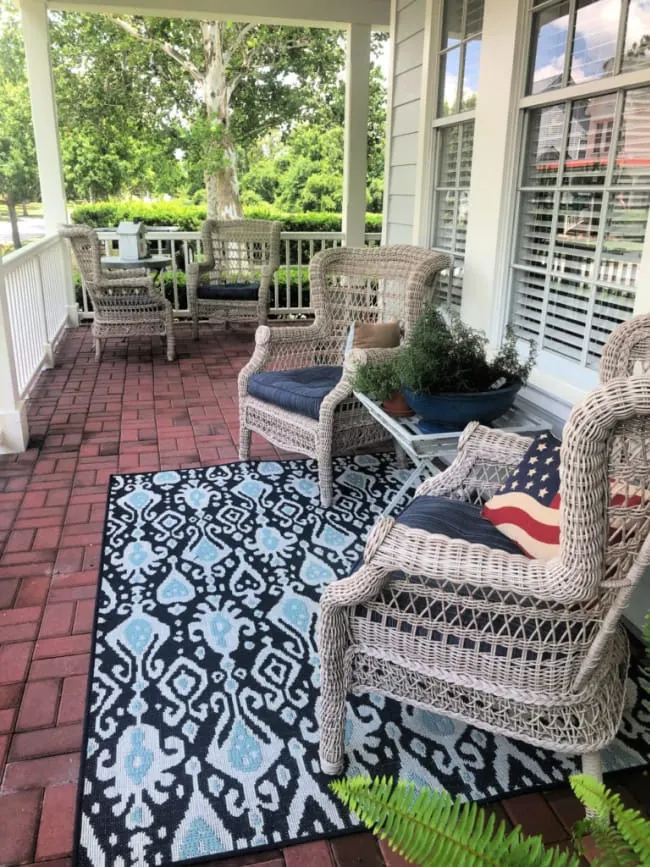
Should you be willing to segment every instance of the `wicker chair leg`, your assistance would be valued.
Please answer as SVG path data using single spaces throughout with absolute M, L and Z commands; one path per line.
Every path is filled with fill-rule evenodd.
M 95 359 L 97 363 L 101 360 L 102 348 L 101 341 L 99 337 L 95 337 L 93 341 L 95 353 Z
M 328 508 L 332 505 L 333 495 L 333 472 L 331 455 L 318 457 L 318 466 L 319 482 L 321 497 L 321 504 L 324 508 Z
M 348 643 L 346 639 L 342 612 L 340 611 L 322 613 L 319 629 L 319 647 L 321 659 L 321 669 L 320 678 L 321 690 L 319 758 L 322 772 L 329 775 L 340 775 L 344 770 L 345 747 L 346 700 L 345 653 Z
M 175 339 L 173 323 L 173 312 L 170 308 L 166 315 L 166 340 L 167 360 L 170 362 L 174 361 L 175 357 Z
M 198 312 L 195 307 L 192 313 L 192 336 L 194 340 L 198 340 L 199 335 L 199 331 Z
M 603 782 L 601 757 L 599 752 L 583 754 L 582 759 L 582 772 L 593 777 L 600 782 Z M 598 813 L 592 809 L 586 808 L 585 813 L 587 819 L 594 819 L 598 818 Z
M 250 459 L 252 431 L 244 426 L 242 422 L 240 422 L 239 449 L 239 459 L 242 461 L 246 461 Z

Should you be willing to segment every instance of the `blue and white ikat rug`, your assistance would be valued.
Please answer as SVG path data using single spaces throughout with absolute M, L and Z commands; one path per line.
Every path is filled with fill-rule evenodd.
M 82 867 L 156 867 L 265 847 L 274 848 L 354 829 L 354 819 L 329 791 L 318 761 L 319 674 L 315 632 L 320 594 L 327 583 L 348 575 L 361 554 L 368 531 L 404 478 L 388 455 L 335 460 L 335 504 L 330 510 L 321 509 L 315 464 L 310 461 L 238 463 L 212 468 L 112 477 L 102 561 L 77 832 L 76 864 Z M 577 767 L 575 762 L 378 696 L 364 695 L 350 700 L 347 727 L 348 773 L 387 773 L 479 801 L 564 781 Z M 630 682 L 637 700 L 605 762 L 608 770 L 646 764 L 650 755 L 650 715 L 641 708 L 638 683 Z

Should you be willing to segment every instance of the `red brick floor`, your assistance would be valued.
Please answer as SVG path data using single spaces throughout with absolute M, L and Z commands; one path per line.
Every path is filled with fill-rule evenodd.
M 157 341 L 110 342 L 100 365 L 94 362 L 88 329 L 69 332 L 58 351 L 56 368 L 41 375 L 29 404 L 31 439 L 28 452 L 0 459 L 0 865 L 45 864 L 49 867 L 69 867 L 94 602 L 108 478 L 111 473 L 213 465 L 237 459 L 237 373 L 252 351 L 252 330 L 242 329 L 224 333 L 205 326 L 199 343 L 191 342 L 188 325 L 178 326 L 178 360 L 167 364 Z M 222 867 L 263 864 L 267 867 L 399 867 L 405 863 L 367 833 L 219 862 Z M 519 796 L 490 807 L 499 817 L 522 825 L 527 833 L 541 833 L 549 843 L 568 844 L 572 825 L 580 815 L 579 806 L 567 788 L 544 794 Z M 639 770 L 615 778 L 620 792 L 631 806 L 650 807 L 650 778 Z M 279 453 L 262 439 L 254 439 L 253 456 L 271 458 Z

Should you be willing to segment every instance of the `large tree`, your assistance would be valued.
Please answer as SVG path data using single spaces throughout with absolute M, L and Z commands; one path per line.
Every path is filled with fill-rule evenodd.
M 204 173 L 208 215 L 233 218 L 241 215 L 237 166 L 237 146 L 249 145 L 271 129 L 310 115 L 329 90 L 336 89 L 343 56 L 340 33 L 327 30 L 232 23 L 133 17 L 111 19 L 116 27 L 142 43 L 150 50 L 156 66 L 164 66 L 170 76 L 170 63 L 183 73 L 187 91 L 201 104 L 202 114 L 193 120 L 190 146 Z
M 0 14 L 0 196 L 7 204 L 14 246 L 17 250 L 21 245 L 17 214 L 17 203 L 35 200 L 39 194 L 39 185 L 29 99 L 25 75 L 22 40 L 16 16 Z M 4 11 L 0 6 L 0 13 Z

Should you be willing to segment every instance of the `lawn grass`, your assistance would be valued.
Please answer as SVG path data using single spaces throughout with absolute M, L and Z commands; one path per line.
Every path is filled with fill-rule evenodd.
M 27 204 L 27 212 L 29 217 L 43 217 L 43 208 L 42 203 L 37 202 Z M 0 221 L 6 221 L 9 219 L 9 215 L 7 206 L 5 202 L 0 201 Z M 23 216 L 23 212 L 22 203 L 17 206 L 17 211 L 19 218 Z

